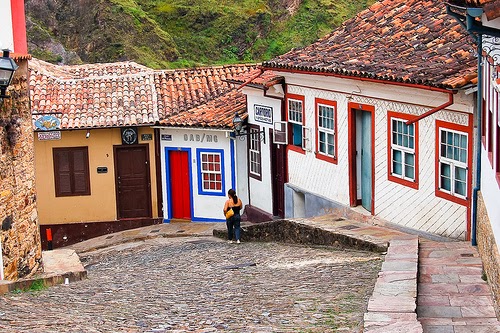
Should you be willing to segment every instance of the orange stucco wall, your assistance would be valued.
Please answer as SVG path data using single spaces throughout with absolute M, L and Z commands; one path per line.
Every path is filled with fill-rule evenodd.
M 37 132 L 35 135 L 35 170 L 37 199 L 40 225 L 53 224 L 90 222 L 107 222 L 116 220 L 117 215 L 113 147 L 115 145 L 121 145 L 121 135 L 120 129 L 94 129 L 90 131 L 90 137 L 86 139 L 87 130 L 61 131 L 61 140 L 39 141 Z M 91 195 L 70 197 L 55 197 L 55 191 L 52 147 L 79 147 L 88 145 L 90 175 Z M 141 141 L 141 134 L 153 134 L 153 128 L 139 128 L 139 144 L 149 144 L 151 192 L 153 218 L 158 217 L 157 204 L 156 178 L 154 152 L 154 141 Z M 97 174 L 97 167 L 107 167 L 109 172 L 102 174 Z

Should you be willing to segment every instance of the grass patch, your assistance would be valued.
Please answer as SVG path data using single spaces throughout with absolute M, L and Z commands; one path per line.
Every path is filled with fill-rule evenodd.
M 11 292 L 18 294 L 24 292 L 36 292 L 45 290 L 47 287 L 43 279 L 38 279 L 34 281 L 29 285 L 29 286 L 22 289 L 20 289 L 18 288 Z

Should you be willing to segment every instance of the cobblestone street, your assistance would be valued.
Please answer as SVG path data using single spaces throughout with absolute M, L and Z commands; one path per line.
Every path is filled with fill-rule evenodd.
M 313 247 L 272 243 L 255 243 L 229 244 L 222 240 L 211 237 L 189 237 L 185 238 L 159 238 L 106 248 L 81 255 L 82 262 L 88 271 L 88 279 L 39 291 L 27 291 L 0 296 L 0 332 L 46 333 L 79 332 L 222 332 L 361 332 L 363 316 L 381 265 L 379 254 L 359 251 L 341 251 L 326 247 Z

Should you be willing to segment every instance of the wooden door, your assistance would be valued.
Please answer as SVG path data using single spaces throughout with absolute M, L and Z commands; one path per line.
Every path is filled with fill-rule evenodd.
M 272 174 L 275 177 L 272 177 L 273 215 L 278 217 L 283 218 L 285 209 L 284 208 L 284 188 L 286 173 L 286 145 L 281 144 L 281 145 L 270 142 L 271 152 L 271 162 Z M 273 131 L 271 128 L 269 131 L 269 137 L 273 139 Z
M 118 219 L 143 218 L 151 218 L 151 199 L 149 158 L 148 145 L 136 145 L 132 146 L 114 146 L 115 166 L 115 175 L 117 202 L 117 211 Z
M 170 185 L 169 197 L 171 213 L 171 218 L 177 219 L 190 220 L 191 218 L 191 206 L 190 193 L 191 185 L 189 167 L 189 156 L 188 152 L 171 150 L 169 153 L 169 171 L 170 177 L 169 181 Z
M 372 214 L 374 214 L 374 118 L 375 109 L 373 106 L 350 102 L 349 104 L 348 123 L 348 149 L 349 171 L 349 185 L 350 205 L 353 206 L 361 205 Z

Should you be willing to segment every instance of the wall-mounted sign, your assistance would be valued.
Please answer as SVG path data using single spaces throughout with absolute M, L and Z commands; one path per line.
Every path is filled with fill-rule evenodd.
M 37 134 L 39 142 L 40 141 L 60 140 L 61 140 L 61 132 L 59 131 L 51 131 L 49 132 L 38 132 Z
M 184 134 L 184 141 L 203 142 L 218 142 L 218 140 L 217 135 L 208 134 L 202 133 L 204 134 Z
M 97 173 L 99 174 L 106 173 L 108 172 L 108 168 L 106 167 L 98 166 L 97 169 Z
M 42 130 L 46 131 L 50 130 L 59 129 L 60 127 L 60 120 L 54 116 L 50 115 L 44 115 L 35 120 L 34 124 L 37 130 Z
M 161 134 L 161 140 L 164 141 L 172 141 L 172 135 L 170 134 Z
M 135 127 L 130 127 L 126 128 L 122 128 L 122 144 L 128 144 L 126 145 L 137 144 L 138 142 L 138 137 L 137 128 Z
M 256 105 L 254 105 L 254 117 L 256 121 L 266 123 L 272 124 L 273 122 L 273 108 L 268 106 Z
M 153 135 L 151 134 L 141 134 L 141 140 L 144 141 L 151 141 L 153 139 Z

